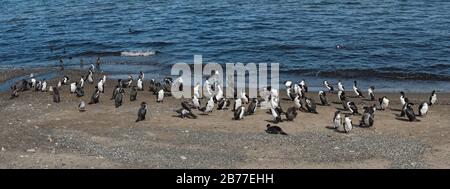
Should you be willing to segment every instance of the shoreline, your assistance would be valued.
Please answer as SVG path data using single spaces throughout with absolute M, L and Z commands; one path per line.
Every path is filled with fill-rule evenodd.
M 264 132 L 265 126 L 272 117 L 264 110 L 258 109 L 255 115 L 248 116 L 239 121 L 232 120 L 233 112 L 215 110 L 209 115 L 202 115 L 196 110 L 197 119 L 180 119 L 173 110 L 181 107 L 180 103 L 182 99 L 165 98 L 163 103 L 156 103 L 156 98 L 148 90 L 148 81 L 144 92 L 138 92 L 138 101 L 129 102 L 129 87 L 125 93 L 123 106 L 114 109 L 114 102 L 109 99 L 116 81 L 107 79 L 104 93 L 100 98 L 100 104 L 87 105 L 87 112 L 79 113 L 77 107 L 79 99 L 68 92 L 68 85 L 61 90 L 61 103 L 53 103 L 50 93 L 29 91 L 20 94 L 18 98 L 10 100 L 9 93 L 0 93 L 2 111 L 0 129 L 1 160 L 0 168 L 450 168 L 450 115 L 450 93 L 438 93 L 438 104 L 432 106 L 428 115 L 422 118 L 420 122 L 411 122 L 395 119 L 396 109 L 400 108 L 398 93 L 376 93 L 376 98 L 386 95 L 391 101 L 392 110 L 376 112 L 375 126 L 371 128 L 363 128 L 355 127 L 349 135 L 325 128 L 330 126 L 333 114 L 342 105 L 331 103 L 331 106 L 317 106 L 319 114 L 301 112 L 293 122 L 286 121 L 276 124 L 289 134 L 287 137 L 279 135 L 270 135 Z M 134 123 L 140 101 L 145 101 L 150 105 L 146 121 Z M 428 99 L 429 93 L 407 93 L 407 97 L 416 104 Z M 361 99 L 352 98 L 360 109 L 375 102 L 368 102 Z M 89 101 L 93 86 L 86 83 L 84 101 Z M 62 73 L 72 78 L 78 78 L 81 72 L 72 70 L 66 70 Z M 283 109 L 290 107 L 290 101 L 282 100 L 286 97 L 284 90 L 280 90 Z M 360 116 L 352 116 L 353 123 L 358 125 Z M 319 102 L 316 92 L 307 95 Z M 336 95 L 329 95 L 329 102 L 337 101 Z M 54 79 L 49 82 L 49 86 L 56 84 Z M 413 110 L 417 112 L 417 104 Z M 203 98 L 202 105 L 207 101 Z M 349 97 L 354 93 L 349 91 Z
M 338 81 L 342 81 L 347 90 L 352 91 L 352 85 L 354 80 L 357 80 L 359 86 L 365 95 L 369 86 L 375 86 L 375 92 L 388 93 L 398 93 L 402 91 L 410 93 L 429 93 L 434 90 L 441 93 L 450 93 L 450 82 L 446 81 L 420 80 L 395 80 L 375 78 L 371 79 L 363 78 L 340 78 L 322 77 L 300 76 L 293 78 L 295 76 L 286 76 L 280 75 L 279 84 L 281 90 L 284 90 L 284 86 L 283 81 L 287 80 L 298 81 L 305 79 L 309 87 L 309 91 L 317 92 L 324 89 L 322 82 L 326 80 L 335 86 Z M 21 68 L 15 68 L 12 72 L 7 69 L 0 69 L 1 76 L 0 79 L 0 93 L 7 91 L 9 89 L 9 85 L 24 77 L 28 77 L 31 72 L 37 75 L 44 73 L 47 75 L 51 75 L 50 78 L 53 79 L 56 77 L 64 77 L 58 67 L 45 67 L 43 68 L 33 68 L 29 69 Z M 110 80 L 125 79 L 130 73 L 135 79 L 138 75 L 139 71 L 138 67 L 129 71 L 119 72 L 107 64 L 109 66 L 105 71 L 105 72 Z M 157 80 L 161 80 L 165 77 L 171 77 L 176 78 L 175 76 L 171 76 L 169 70 L 167 74 L 163 74 L 158 70 L 153 70 L 148 72 L 143 72 L 146 76 L 144 82 L 148 83 L 151 77 Z M 83 75 L 87 73 L 89 65 L 85 65 L 83 69 L 76 66 L 72 66 L 65 69 L 67 71 L 72 71 L 79 72 Z M 247 84 L 247 88 L 249 84 L 247 80 Z

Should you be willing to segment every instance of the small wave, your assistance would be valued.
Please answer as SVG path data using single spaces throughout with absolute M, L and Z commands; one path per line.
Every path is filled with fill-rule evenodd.
M 109 51 L 111 52 L 103 51 L 89 51 L 73 54 L 70 56 L 75 57 L 80 57 L 99 56 L 141 56 L 149 56 L 154 55 L 157 53 L 159 53 L 159 51 L 153 51 L 147 50 L 149 51 Z M 55 57 L 49 57 L 50 59 Z
M 121 56 L 149 56 L 154 55 L 157 53 L 154 51 L 123 51 L 122 53 L 121 51 Z
M 71 55 L 74 57 L 78 57 L 83 56 L 81 57 L 88 56 L 120 56 L 121 54 L 121 52 L 106 52 L 90 51 L 85 51 L 87 52 L 83 52 Z

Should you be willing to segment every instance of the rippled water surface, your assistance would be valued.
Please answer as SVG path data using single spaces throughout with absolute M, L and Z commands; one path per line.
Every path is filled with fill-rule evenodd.
M 151 74 L 159 74 L 170 73 L 170 65 L 177 62 L 193 63 L 193 54 L 202 54 L 204 62 L 229 63 L 227 62 L 280 62 L 280 75 L 284 78 L 305 78 L 321 80 L 325 78 L 339 79 L 384 80 L 401 81 L 405 79 L 426 83 L 432 81 L 445 85 L 450 79 L 450 1 L 422 1 L 418 0 L 404 1 L 341 1 L 321 0 L 299 1 L 148 1 L 74 1 L 70 0 L 50 1 L 37 1 L 15 0 L 0 2 L 0 67 L 37 66 L 56 66 L 60 56 L 65 57 L 65 63 L 78 67 L 81 57 L 86 64 L 92 63 L 97 55 L 101 55 L 107 69 L 119 75 L 142 70 Z M 338 44 L 343 48 L 335 48 Z

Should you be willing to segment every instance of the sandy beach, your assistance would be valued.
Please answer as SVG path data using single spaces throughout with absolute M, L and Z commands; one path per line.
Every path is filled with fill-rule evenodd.
M 80 99 L 88 102 L 95 86 L 85 83 L 85 97 L 78 98 L 69 92 L 69 86 L 64 86 L 61 92 L 61 103 L 54 103 L 49 92 L 26 91 L 19 94 L 18 98 L 10 99 L 9 91 L 0 94 L 0 168 L 446 168 L 450 168 L 450 95 L 446 93 L 438 93 L 438 103 L 430 108 L 429 113 L 418 122 L 413 122 L 397 119 L 395 115 L 401 107 L 398 93 L 376 93 L 376 98 L 386 95 L 391 101 L 389 110 L 375 112 L 375 127 L 367 128 L 355 127 L 351 133 L 345 134 L 326 128 L 332 125 L 333 113 L 342 105 L 331 103 L 331 106 L 317 106 L 318 114 L 300 112 L 293 122 L 284 121 L 278 124 L 289 136 L 267 134 L 264 130 L 272 117 L 266 110 L 258 109 L 255 115 L 248 116 L 238 121 L 232 120 L 233 112 L 216 110 L 208 115 L 202 115 L 195 109 L 198 119 L 184 119 L 177 117 L 174 109 L 179 108 L 182 100 L 166 97 L 163 103 L 156 103 L 156 97 L 148 91 L 148 77 L 144 84 L 146 90 L 138 93 L 137 101 L 129 102 L 129 87 L 126 91 L 122 107 L 115 108 L 111 96 L 116 80 L 107 80 L 105 93 L 101 95 L 99 104 L 88 105 L 86 112 L 79 112 L 77 108 Z M 149 104 L 147 120 L 135 123 L 137 111 L 142 100 Z M 419 103 L 428 99 L 430 92 L 424 93 L 407 93 L 407 97 L 414 103 L 416 112 Z M 1 71 L 1 82 L 13 77 L 26 75 L 32 71 L 23 70 Z M 66 75 L 77 80 L 82 73 L 75 70 L 66 70 L 58 76 Z M 361 110 L 364 105 L 376 103 L 362 99 L 352 98 Z M 293 104 L 286 99 L 285 93 L 281 92 L 282 105 L 285 110 Z M 319 102 L 317 92 L 311 92 L 307 95 Z M 328 95 L 329 102 L 337 102 L 337 95 Z M 352 116 L 353 121 L 357 126 L 362 116 Z M 48 86 L 56 86 L 57 80 L 52 78 Z M 202 99 L 202 104 L 206 104 L 206 99 Z M 355 95 L 349 90 L 349 96 Z

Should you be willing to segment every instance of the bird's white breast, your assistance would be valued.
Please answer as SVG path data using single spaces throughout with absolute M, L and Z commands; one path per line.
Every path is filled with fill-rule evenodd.
M 271 108 L 271 112 L 273 117 L 275 118 L 279 116 L 278 115 L 274 108 Z
M 337 128 L 339 127 L 341 122 L 341 118 L 339 114 L 335 117 L 334 121 L 334 125 L 336 129 Z
M 244 116 L 245 109 L 246 108 L 242 107 L 241 108 L 240 116 L 239 116 L 241 120 Z
M 350 118 L 346 117 L 348 118 L 345 118 L 345 126 L 347 131 L 350 131 L 352 128 L 352 124 Z

